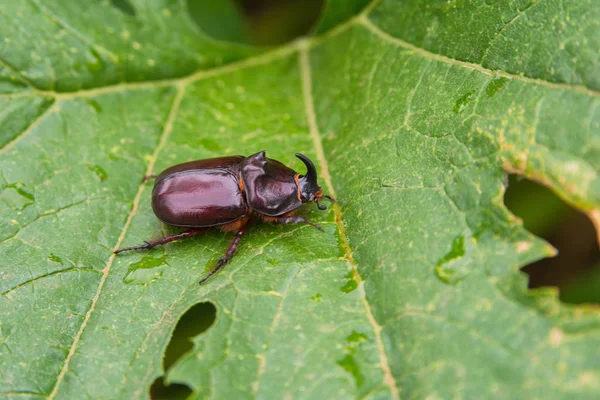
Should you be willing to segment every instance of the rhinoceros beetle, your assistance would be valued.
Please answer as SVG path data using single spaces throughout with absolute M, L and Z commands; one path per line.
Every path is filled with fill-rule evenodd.
M 204 282 L 231 260 L 250 220 L 251 215 L 255 215 L 264 221 L 281 224 L 298 223 L 305 223 L 322 231 L 322 228 L 303 217 L 293 215 L 303 203 L 315 202 L 320 210 L 326 210 L 326 206 L 319 203 L 324 197 L 335 203 L 334 197 L 324 194 L 317 182 L 317 171 L 310 159 L 299 153 L 294 154 L 306 165 L 307 171 L 305 175 L 301 175 L 278 161 L 266 157 L 266 151 L 262 151 L 247 157 L 241 156 L 230 156 L 193 161 L 173 166 L 165 170 L 157 176 L 150 176 L 156 178 L 152 193 L 152 208 L 158 219 L 168 225 L 187 228 L 183 232 L 152 241 L 146 241 L 143 245 L 119 249 L 115 253 L 136 250 L 150 249 L 176 240 L 194 236 L 202 232 L 207 228 L 215 227 L 225 231 L 235 232 L 235 236 L 224 255 L 217 263 L 216 267 L 199 282 Z

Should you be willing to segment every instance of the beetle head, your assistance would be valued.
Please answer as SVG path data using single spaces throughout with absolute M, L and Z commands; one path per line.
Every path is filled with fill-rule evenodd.
M 323 195 L 323 191 L 317 182 L 317 172 L 315 167 L 311 160 L 302 154 L 296 153 L 295 155 L 307 166 L 307 173 L 304 175 L 300 175 L 298 180 L 300 193 L 302 202 L 315 202 L 320 210 L 324 210 L 328 207 L 319 203 L 322 198 L 326 198 L 335 203 L 334 197 L 327 195 Z

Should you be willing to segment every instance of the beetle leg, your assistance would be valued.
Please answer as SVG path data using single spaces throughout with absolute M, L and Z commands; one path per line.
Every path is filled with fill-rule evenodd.
M 272 221 L 278 224 L 287 224 L 291 223 L 294 224 L 301 223 L 305 223 L 316 228 L 321 231 L 325 231 L 320 226 L 313 223 L 308 220 L 303 216 L 289 216 L 285 217 L 275 217 Z
M 217 262 L 216 267 L 200 280 L 199 284 L 203 283 L 220 270 L 229 262 L 235 253 L 243 235 L 244 235 L 248 223 L 246 223 L 238 230 L 234 238 L 230 244 L 224 256 Z
M 315 201 L 317 205 L 317 208 L 320 210 L 326 210 L 327 208 L 327 206 L 323 205 L 320 204 L 319 199 L 315 200 Z
M 137 246 L 119 249 L 113 252 L 116 254 L 127 251 L 151 249 L 157 246 L 172 242 L 177 240 L 186 238 L 191 237 L 203 232 L 202 230 L 192 230 L 172 235 L 159 239 L 152 241 L 144 241 L 144 245 Z
M 153 179 L 157 177 L 159 175 L 153 174 L 149 175 L 144 176 L 142 182 L 144 183 L 151 179 Z

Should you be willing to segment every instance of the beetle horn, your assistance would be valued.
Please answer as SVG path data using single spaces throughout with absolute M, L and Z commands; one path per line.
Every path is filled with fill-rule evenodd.
M 295 153 L 296 157 L 300 159 L 306 166 L 307 168 L 307 172 L 305 176 L 304 176 L 307 181 L 316 185 L 317 183 L 317 172 L 315 167 L 311 160 L 302 154 L 300 153 Z

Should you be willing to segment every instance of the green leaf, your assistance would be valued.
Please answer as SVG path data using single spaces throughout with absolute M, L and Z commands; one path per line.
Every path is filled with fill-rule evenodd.
M 368 5 L 369 1 L 367 0 L 324 0 L 323 9 L 320 17 L 314 29 L 316 33 L 323 33 L 329 30 L 348 19 L 357 14 Z
M 552 288 L 528 292 L 521 266 L 555 252 L 548 244 L 528 233 L 502 204 L 506 170 L 545 184 L 600 224 L 599 26 L 600 10 L 593 1 L 511 3 L 390 1 L 342 5 L 330 1 L 316 31 L 329 33 L 269 51 L 219 42 L 205 36 L 191 20 L 183 1 L 130 1 L 134 16 L 106 1 L 84 2 L 35 1 L 4 4 L 0 12 L 0 316 L 0 398 L 148 398 L 150 384 L 159 377 L 191 387 L 193 398 L 597 398 L 600 394 L 600 311 L 594 306 L 561 304 Z M 224 251 L 232 235 L 215 232 L 148 251 L 115 255 L 111 251 L 172 232 L 157 221 L 150 207 L 151 185 L 141 178 L 183 161 L 230 154 L 249 154 L 261 150 L 301 172 L 295 152 L 303 152 L 317 162 L 322 186 L 340 201 L 325 213 L 308 204 L 302 212 L 325 229 L 325 234 L 307 226 L 252 225 L 232 263 L 201 287 L 197 283 Z M 211 328 L 193 339 L 194 348 L 163 372 L 163 354 L 177 321 L 191 306 L 203 302 L 213 302 L 218 314 Z
M 217 39 L 245 43 L 249 41 L 249 37 L 248 30 L 243 17 L 243 13 L 238 4 L 233 0 L 209 0 L 199 1 L 187 0 L 189 14 L 191 18 L 195 20 L 202 29 L 212 37 Z

